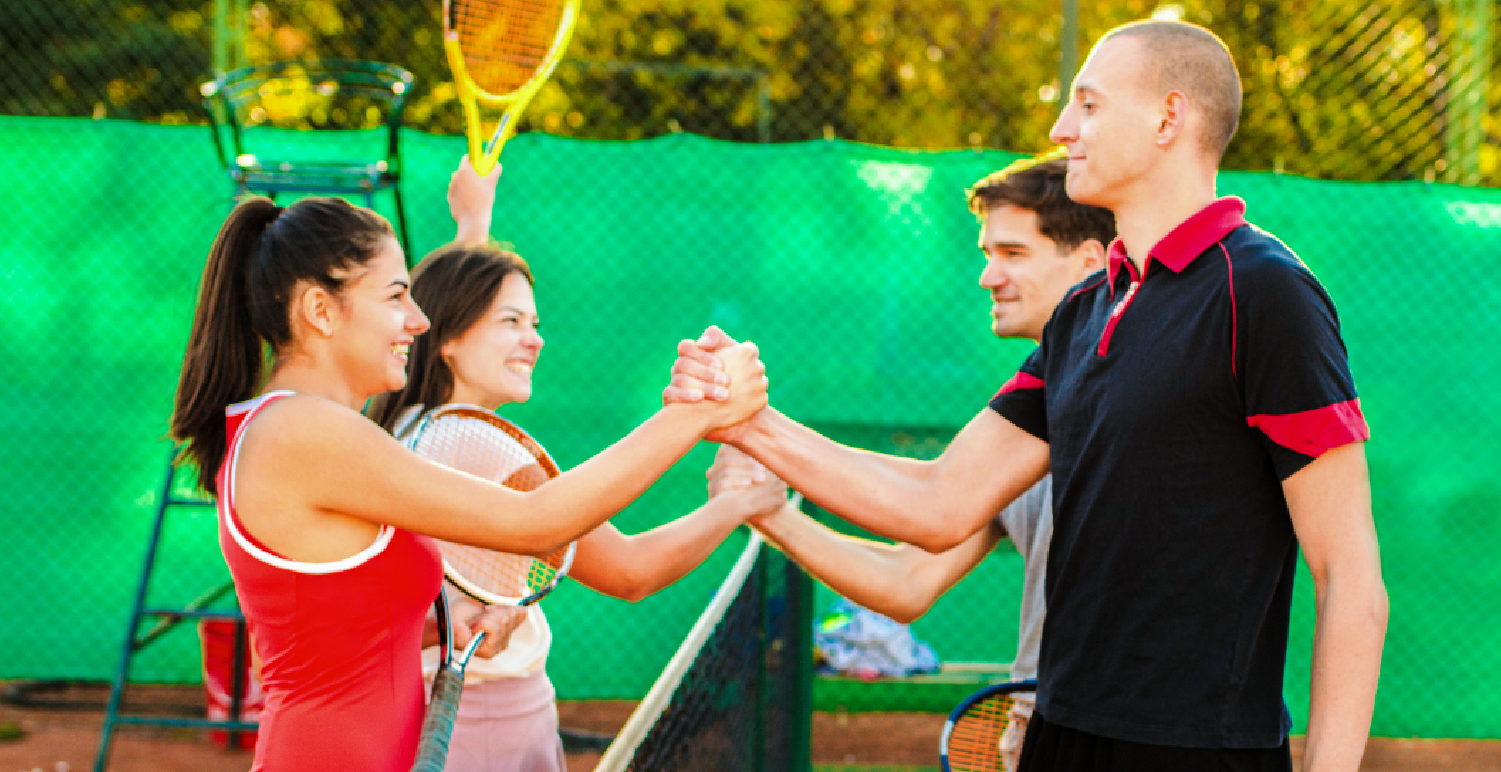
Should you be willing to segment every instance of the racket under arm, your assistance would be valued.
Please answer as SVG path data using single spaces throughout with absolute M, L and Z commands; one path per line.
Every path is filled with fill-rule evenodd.
M 956 707 L 945 724 L 940 739 L 940 763 L 942 772 L 1012 772 L 1018 768 L 1022 741 L 1030 709 L 1019 715 L 1014 711 L 1018 699 L 1030 700 L 1035 696 L 1036 680 L 1026 680 L 988 686 L 969 696 Z
M 422 726 L 418 749 L 412 772 L 443 772 L 447 754 L 462 692 L 465 672 L 469 660 L 488 634 L 483 630 L 473 637 L 466 648 L 455 657 L 453 650 L 452 620 L 448 611 L 445 591 L 441 589 L 435 605 L 442 641 L 442 663 L 435 677 L 431 697 Z

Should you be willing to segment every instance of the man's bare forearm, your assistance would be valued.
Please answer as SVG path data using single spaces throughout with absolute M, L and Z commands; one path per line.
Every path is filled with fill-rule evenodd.
M 936 532 L 931 520 L 924 521 L 911 515 L 931 480 L 931 464 L 868 452 L 836 443 L 769 409 L 759 416 L 737 444 L 810 500 L 843 518 L 880 535 L 900 541 L 919 543 L 932 541 Z
M 1359 768 L 1371 722 L 1387 619 L 1387 596 L 1380 582 L 1353 576 L 1348 582 L 1330 581 L 1317 602 L 1317 619 L 1313 650 L 1308 741 L 1305 747 L 1303 769 L 1309 772 L 1356 772 Z
M 904 623 L 909 623 L 924 614 L 941 595 L 979 563 L 1001 537 L 1001 529 L 992 526 L 976 534 L 955 549 L 935 555 L 906 544 L 893 545 L 839 534 L 788 504 L 780 513 L 753 521 L 755 527 L 812 575 L 836 592 L 860 605 Z
M 757 459 L 810 500 L 839 517 L 886 538 L 913 544 L 932 553 L 955 548 L 990 521 L 994 514 L 1047 473 L 1047 446 L 987 409 L 969 424 L 937 461 L 920 461 L 883 455 L 838 444 L 768 408 L 755 418 L 735 439 L 736 445 Z

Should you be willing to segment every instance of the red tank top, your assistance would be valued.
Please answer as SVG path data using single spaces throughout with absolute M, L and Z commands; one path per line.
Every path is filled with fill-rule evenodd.
M 273 392 L 226 409 L 229 441 L 225 461 L 218 473 L 220 542 L 262 666 L 261 677 L 266 696 L 252 772 L 340 771 L 345 772 L 406 772 L 414 762 L 425 702 L 420 658 L 423 621 L 438 592 L 442 572 L 439 552 L 431 539 L 384 525 L 373 544 L 353 557 L 331 563 L 303 563 L 282 558 L 250 535 L 237 518 L 234 501 L 236 458 L 245 428 L 262 407 L 291 392 Z

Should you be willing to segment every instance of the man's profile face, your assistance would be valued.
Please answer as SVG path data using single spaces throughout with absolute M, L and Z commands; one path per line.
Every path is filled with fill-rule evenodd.
M 1094 48 L 1076 78 L 1072 96 L 1054 126 L 1049 138 L 1068 149 L 1067 194 L 1076 202 L 1115 210 L 1135 183 L 1147 173 L 1159 154 L 1155 139 L 1161 117 L 1149 90 L 1139 85 L 1145 68 L 1141 58 L 1145 53 L 1139 41 L 1129 36 L 1106 39 Z
M 1044 327 L 1068 290 L 1082 278 L 1083 261 L 1038 232 L 1037 212 L 1010 205 L 1002 205 L 986 211 L 982 223 L 979 246 L 987 261 L 978 283 L 990 293 L 993 332 L 1000 337 L 1040 339 Z

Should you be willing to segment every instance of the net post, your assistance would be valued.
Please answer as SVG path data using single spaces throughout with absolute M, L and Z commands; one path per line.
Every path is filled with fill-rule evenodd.
M 754 717 L 751 768 L 757 772 L 766 772 L 767 740 L 767 717 L 769 706 L 769 696 L 768 661 L 772 639 L 772 608 L 767 579 L 768 549 L 763 547 L 757 558 L 750 581 L 754 583 L 754 590 L 758 603 L 755 692 L 757 701 Z
M 786 732 L 788 772 L 811 772 L 811 730 L 813 662 L 811 640 L 813 620 L 813 586 L 808 576 L 795 561 L 784 559 L 785 589 L 788 604 L 785 612 L 789 621 L 786 641 L 788 666 L 792 668 L 791 691 L 787 713 L 788 728 Z

